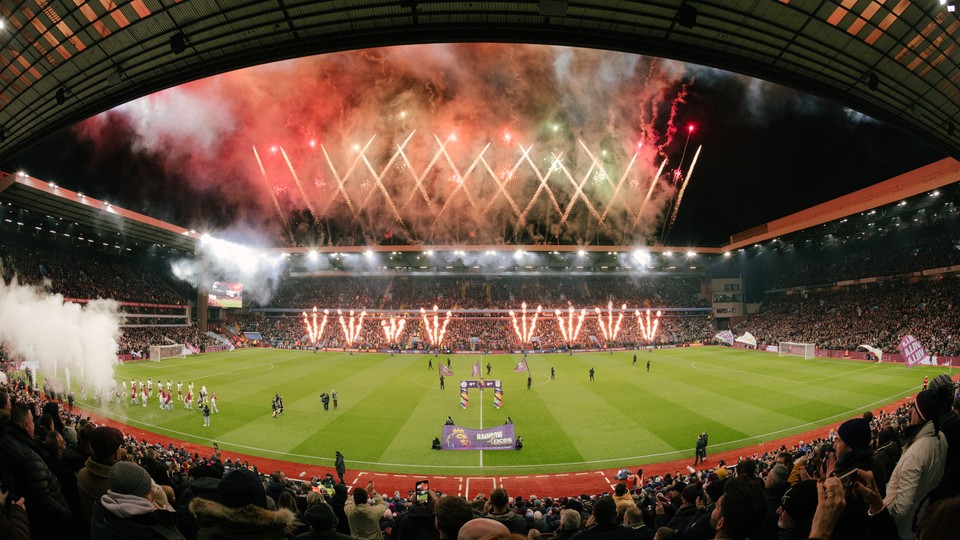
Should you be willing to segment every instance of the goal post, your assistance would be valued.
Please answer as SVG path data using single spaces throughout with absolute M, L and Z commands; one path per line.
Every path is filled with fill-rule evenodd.
M 784 342 L 780 342 L 778 348 L 779 356 L 801 356 L 806 359 L 812 358 L 816 357 L 816 345 L 812 343 Z
M 158 362 L 165 359 L 174 358 L 185 358 L 185 346 L 182 344 L 176 344 L 172 345 L 151 345 L 149 349 L 149 360 Z

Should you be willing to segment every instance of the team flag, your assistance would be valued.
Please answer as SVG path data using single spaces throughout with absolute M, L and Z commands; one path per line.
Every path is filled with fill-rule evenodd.
M 899 349 L 907 366 L 911 367 L 918 364 L 927 364 L 931 363 L 930 357 L 926 352 L 920 342 L 913 335 L 905 335 L 898 346 Z
M 719 340 L 731 346 L 734 344 L 734 337 L 733 333 L 729 330 L 723 330 L 716 335 L 715 339 Z
M 439 367 L 439 371 L 440 375 L 447 377 L 455 375 L 454 374 L 454 372 L 447 367 L 447 366 L 442 363 L 440 363 Z
M 757 343 L 756 339 L 750 332 L 746 332 L 735 340 L 737 342 L 743 343 L 747 345 L 752 346 L 756 349 Z
M 861 344 L 860 347 L 866 350 L 872 354 L 877 357 L 878 362 L 882 361 L 883 352 L 882 349 L 866 344 Z
M 519 361 L 516 366 L 514 372 L 517 373 L 523 372 L 525 371 L 529 371 L 525 358 Z
M 481 373 L 481 369 L 480 360 L 478 359 L 472 368 L 472 372 L 471 376 L 475 378 L 480 377 Z

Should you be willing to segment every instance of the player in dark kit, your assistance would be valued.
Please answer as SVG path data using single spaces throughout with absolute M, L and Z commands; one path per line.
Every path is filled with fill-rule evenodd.
M 638 359 L 636 354 L 634 354 L 633 357 L 632 365 L 637 365 L 637 361 Z
M 589 379 L 590 381 L 594 381 L 594 372 L 595 374 L 594 368 L 591 368 L 589 371 Z

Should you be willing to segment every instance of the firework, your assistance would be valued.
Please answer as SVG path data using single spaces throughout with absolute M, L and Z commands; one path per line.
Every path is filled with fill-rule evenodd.
M 643 318 L 640 311 L 636 309 L 635 313 L 642 337 L 646 340 L 652 343 L 655 340 L 658 330 L 659 323 L 661 315 L 661 311 L 657 311 L 654 318 L 651 320 L 651 310 L 647 309 L 646 312 L 646 319 Z
M 509 313 L 513 323 L 514 330 L 521 344 L 531 342 L 534 334 L 538 318 L 542 310 L 542 306 L 538 305 L 528 328 L 527 321 L 527 303 L 522 301 L 521 308 L 521 322 L 519 325 L 515 312 L 511 309 Z
M 599 307 L 595 308 L 602 335 L 607 342 L 614 341 L 617 337 L 620 330 L 623 314 L 627 307 L 623 303 L 615 324 L 613 320 L 613 305 L 611 300 L 607 307 L 607 321 L 605 322 L 603 318 L 601 309 Z
M 368 313 L 365 311 L 361 311 L 359 318 L 355 317 L 354 310 L 350 310 L 349 315 L 349 323 L 345 319 L 342 310 L 338 310 L 339 320 L 341 327 L 343 331 L 345 340 L 348 347 L 352 346 L 358 339 L 362 328 L 363 320 Z
M 388 343 L 393 343 L 397 341 L 402 333 L 405 325 L 406 319 L 402 317 L 398 318 L 394 317 L 389 317 L 389 324 L 387 320 L 381 320 L 381 325 Z
M 451 311 L 447 311 L 442 324 L 439 322 L 438 305 L 433 305 L 433 319 L 432 324 L 428 319 L 425 308 L 421 308 L 420 311 L 429 340 L 432 346 L 439 347 L 442 343 L 445 336 L 447 326 L 449 323 L 452 315 Z
M 568 316 L 565 322 L 561 310 L 557 309 L 555 312 L 561 333 L 565 341 L 569 344 L 575 341 L 578 336 L 586 314 L 586 309 L 581 309 L 575 327 L 574 322 L 575 310 L 571 305 L 568 309 Z
M 318 315 L 318 311 L 317 307 L 312 308 L 312 320 L 306 311 L 302 313 L 304 323 L 307 334 L 313 344 L 316 344 L 321 337 L 327 324 L 329 311 L 328 309 L 324 309 L 322 320 L 318 327 L 317 321 Z

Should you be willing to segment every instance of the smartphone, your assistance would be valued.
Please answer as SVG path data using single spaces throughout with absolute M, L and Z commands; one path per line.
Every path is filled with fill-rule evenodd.
M 429 493 L 429 484 L 428 480 L 418 480 L 415 484 L 415 488 L 414 492 L 415 496 L 415 503 L 419 505 L 420 504 L 424 504 L 428 501 Z
M 845 496 L 851 495 L 854 485 L 858 479 L 858 469 L 854 469 L 838 477 L 843 487 L 845 492 Z

